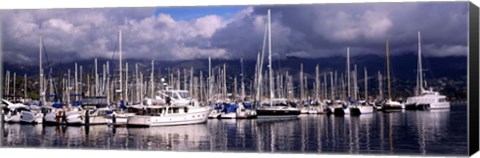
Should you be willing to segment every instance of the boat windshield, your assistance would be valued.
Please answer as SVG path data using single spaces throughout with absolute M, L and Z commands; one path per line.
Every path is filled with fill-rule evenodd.
M 190 96 L 188 92 L 180 92 L 177 94 L 179 94 L 181 98 L 188 99 L 190 98 Z

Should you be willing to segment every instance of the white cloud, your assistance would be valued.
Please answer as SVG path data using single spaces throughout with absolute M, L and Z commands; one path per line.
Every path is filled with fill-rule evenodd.
M 392 4 L 329 4 L 313 6 L 269 6 L 247 7 L 226 20 L 220 15 L 206 15 L 192 20 L 175 20 L 170 14 L 155 14 L 155 8 L 131 8 L 28 10 L 2 11 L 4 61 L 10 61 L 35 63 L 38 57 L 38 38 L 42 35 L 47 51 L 52 59 L 56 57 L 60 61 L 68 61 L 98 57 L 111 58 L 113 51 L 119 52 L 116 46 L 118 29 L 122 29 L 122 50 L 125 58 L 168 60 L 179 60 L 211 57 L 226 58 L 250 57 L 255 58 L 257 53 L 261 51 L 266 19 L 266 8 L 272 8 L 272 48 L 275 55 L 296 54 L 300 56 L 326 56 L 336 54 L 344 54 L 344 49 L 348 46 L 357 50 L 356 54 L 369 53 L 384 54 L 385 35 L 389 33 L 391 40 L 392 52 L 416 51 L 416 31 L 422 31 L 422 39 L 425 44 L 425 50 L 444 56 L 451 55 L 466 54 L 466 21 L 467 3 L 458 3 L 445 5 L 441 3 L 404 3 L 396 5 Z

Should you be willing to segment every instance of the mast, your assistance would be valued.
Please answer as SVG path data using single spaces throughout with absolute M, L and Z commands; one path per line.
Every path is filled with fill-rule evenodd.
M 128 88 L 129 90 L 128 83 L 128 66 L 129 68 L 128 62 L 126 62 L 125 71 L 125 102 L 128 102 L 129 101 Z
M 118 32 L 119 34 L 118 38 L 119 42 L 119 83 L 120 87 L 119 85 L 120 91 L 120 98 L 118 99 L 123 100 L 124 100 L 123 98 L 123 94 L 122 77 L 122 33 L 120 29 L 119 30 Z
M 303 70 L 303 64 L 301 64 L 300 67 L 300 78 L 299 76 L 300 80 L 300 100 L 303 100 L 305 96 L 303 95 L 305 95 L 304 92 L 304 85 Z
M 24 74 L 24 100 L 28 99 L 27 98 L 27 74 Z
M 333 73 L 331 70 L 330 74 L 331 78 L 330 76 L 331 84 L 331 99 L 334 100 L 335 100 L 334 95 L 334 84 Z
M 263 95 L 263 89 L 262 91 L 263 83 L 263 65 L 265 53 L 265 49 L 267 37 L 268 31 L 268 23 L 267 26 L 266 25 L 265 30 L 263 42 L 261 56 L 259 64 L 258 72 L 258 80 L 257 97 L 257 101 L 261 100 L 260 99 L 260 96 Z
M 208 84 L 209 89 L 208 94 L 208 100 L 211 101 L 212 99 L 212 89 L 213 91 L 212 82 L 213 81 L 212 74 L 211 63 L 211 59 L 210 57 L 208 58 L 209 64 L 209 72 L 208 72 L 209 74 L 208 81 L 209 79 Z
M 98 78 L 98 70 L 97 65 L 98 67 L 97 58 L 95 58 L 95 63 L 94 61 L 95 67 L 95 82 L 94 93 L 95 91 L 94 96 L 98 96 L 98 81 L 99 83 Z
M 417 32 L 418 38 L 418 55 L 417 72 L 417 86 L 416 95 L 421 95 L 423 91 L 423 72 L 422 68 L 421 51 L 421 35 L 420 31 Z
M 317 64 L 316 68 L 315 83 L 316 87 L 315 85 L 315 98 L 318 99 L 319 99 L 320 86 L 319 73 L 319 65 Z
M 368 78 L 367 69 L 368 68 L 364 67 L 364 82 L 365 92 L 364 91 L 365 95 L 364 93 L 365 100 L 368 100 Z
M 269 79 L 270 97 L 270 105 L 271 107 L 273 103 L 272 100 L 274 98 L 273 87 L 273 78 L 272 65 L 271 48 L 271 12 L 269 8 L 268 13 L 268 44 L 269 58 L 268 56 L 269 62 Z
M 354 80 L 354 86 L 353 84 L 354 88 L 354 97 L 352 97 L 356 100 L 354 101 L 358 100 L 358 88 L 357 73 L 357 66 L 355 63 L 354 68 L 354 72 L 353 76 Z
M 245 76 L 244 71 L 243 62 L 243 58 L 241 58 L 241 72 L 242 70 L 241 75 L 241 101 L 244 101 L 245 95 L 245 91 L 244 76 Z
M 109 69 L 110 71 L 109 67 L 109 63 L 107 60 L 106 65 L 107 76 L 106 81 L 107 85 L 106 88 L 107 104 L 110 105 L 110 90 L 111 88 L 110 83 L 110 79 L 109 75 L 110 77 Z M 82 71 L 82 67 L 80 65 L 80 71 Z
M 136 97 L 135 101 L 138 102 L 140 101 L 140 96 L 141 98 L 140 93 L 140 89 L 139 87 L 140 85 L 138 73 L 138 63 L 136 63 L 135 66 L 135 76 L 136 84 L 136 88 L 135 93 L 136 91 Z
M 387 72 L 387 86 L 388 94 L 388 98 L 391 99 L 390 80 L 390 70 L 389 55 L 389 38 L 387 34 L 386 43 L 386 56 Z
M 75 63 L 75 67 L 74 78 L 74 82 L 75 86 L 74 84 L 75 94 L 75 101 L 78 101 L 79 100 L 78 95 L 78 66 L 76 62 Z
M 350 77 L 350 56 L 349 47 L 347 47 L 347 70 L 346 68 L 347 74 L 347 97 L 351 97 L 350 82 L 351 78 Z
M 44 93 L 43 80 L 44 76 L 43 72 L 42 55 L 42 46 L 43 40 L 42 42 L 42 37 L 40 34 L 39 45 L 39 75 L 40 73 L 39 77 L 39 81 L 40 89 L 39 87 L 40 100 L 41 102 L 45 102 Z
M 14 74 L 13 81 L 13 100 L 16 101 L 16 72 L 12 73 Z
M 83 87 L 82 89 L 83 85 L 83 77 L 82 79 L 83 75 L 83 69 L 81 64 L 79 67 L 79 84 L 80 82 L 79 92 L 83 94 Z M 108 102 L 108 99 L 107 100 Z
M 151 88 L 150 86 L 151 90 L 151 97 L 153 100 L 154 96 L 154 60 L 152 60 L 151 63 L 151 74 L 150 78 Z

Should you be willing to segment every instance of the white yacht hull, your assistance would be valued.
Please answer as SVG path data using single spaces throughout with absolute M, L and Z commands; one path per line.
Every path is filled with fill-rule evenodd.
M 171 114 L 160 116 L 152 116 L 138 115 L 129 117 L 127 122 L 127 126 L 143 126 L 147 127 L 156 126 L 164 126 L 181 125 L 190 124 L 205 123 L 207 120 L 211 110 L 210 110 L 206 108 L 203 108 L 199 109 L 194 109 L 196 110 L 191 109 L 188 113 L 179 113 Z
M 66 123 L 69 125 L 80 125 L 84 124 L 84 118 L 79 114 L 81 113 L 67 113 L 66 119 Z
M 237 118 L 242 119 L 252 118 L 256 118 L 257 116 L 256 112 L 257 111 L 248 109 L 246 110 L 241 110 L 237 111 Z
M 61 121 L 61 117 L 58 117 L 57 119 L 57 114 L 54 112 L 49 112 L 51 113 L 47 113 L 44 117 L 43 123 L 46 124 L 60 124 L 62 120 Z
M 233 112 L 229 113 L 222 113 L 220 116 L 221 119 L 233 119 L 237 118 L 237 113 L 236 112 Z
M 350 111 L 352 115 L 368 114 L 370 114 L 374 112 L 374 107 L 372 106 L 353 106 L 355 107 L 351 107 Z
M 115 114 L 115 119 L 112 118 L 114 118 L 112 114 L 105 116 L 106 123 L 110 126 L 126 126 L 128 121 L 128 118 L 132 116 L 135 116 L 135 114 L 126 113 L 124 114 Z
M 277 107 L 273 106 L 275 107 L 263 107 L 256 110 L 258 119 L 274 119 L 293 118 L 297 118 L 301 113 L 299 109 L 288 107 L 289 108 L 283 107 Z

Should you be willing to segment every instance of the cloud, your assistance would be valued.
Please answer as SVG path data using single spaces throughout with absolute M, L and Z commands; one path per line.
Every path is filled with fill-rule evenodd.
M 169 14 L 155 12 L 156 8 L 117 8 L 30 10 L 10 10 L 2 11 L 2 42 L 5 62 L 37 64 L 38 56 L 39 35 L 43 38 L 50 60 L 58 62 L 98 57 L 111 58 L 114 52 L 118 52 L 117 43 L 118 30 L 122 29 L 122 51 L 125 58 L 165 60 L 184 60 L 210 57 L 232 59 L 243 57 L 253 59 L 262 48 L 266 22 L 266 9 L 272 9 L 272 53 L 280 57 L 291 55 L 305 57 L 315 57 L 337 55 L 344 55 L 346 47 L 350 47 L 352 56 L 363 54 L 385 54 L 385 37 L 389 35 L 392 54 L 417 51 L 417 30 L 422 32 L 423 51 L 425 55 L 434 56 L 467 55 L 467 24 L 468 2 L 429 2 L 427 3 L 384 3 L 338 4 L 264 6 L 254 6 L 246 7 L 227 19 L 221 15 L 208 15 L 186 20 L 177 20 Z

